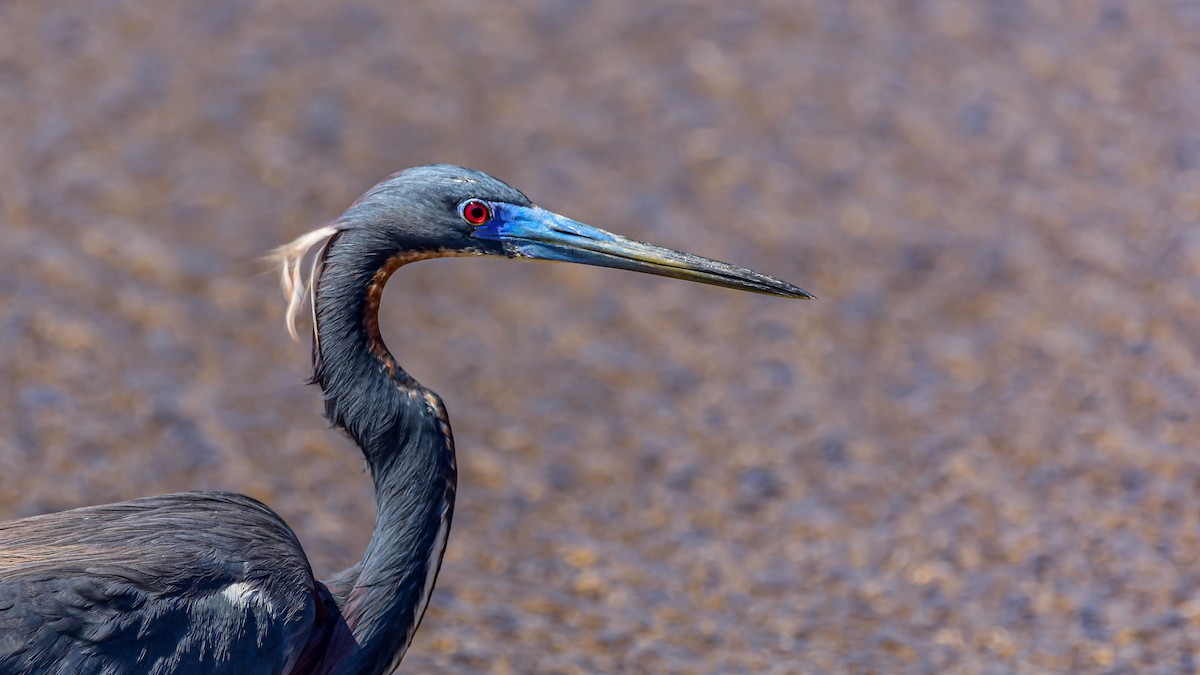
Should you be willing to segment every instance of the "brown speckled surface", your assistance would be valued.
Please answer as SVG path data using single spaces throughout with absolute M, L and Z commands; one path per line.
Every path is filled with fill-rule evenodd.
M 256 256 L 334 216 L 371 183 L 402 166 L 441 160 L 466 164 L 504 177 L 544 206 L 611 230 L 761 269 L 811 289 L 822 299 L 802 304 L 604 270 L 476 259 L 424 262 L 398 272 L 384 301 L 384 333 L 408 370 L 444 396 L 458 438 L 461 481 L 456 521 L 433 605 L 405 663 L 407 672 L 1193 672 L 1200 631 L 1200 442 L 1200 10 L 1193 2 L 967 2 L 963 0 L 524 3 L 258 2 L 31 2 L 0 2 L 0 518 L 184 489 L 237 489 L 273 504 L 297 529 L 317 569 L 326 573 L 357 558 L 373 520 L 370 486 L 355 451 L 320 419 L 317 391 L 304 387 L 308 347 L 287 341 L 274 274 L 262 272 Z

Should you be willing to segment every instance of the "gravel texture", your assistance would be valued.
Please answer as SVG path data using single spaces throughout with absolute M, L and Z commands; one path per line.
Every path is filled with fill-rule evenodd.
M 308 347 L 288 342 L 276 280 L 257 256 L 335 216 L 374 181 L 404 166 L 446 160 L 486 170 L 516 185 L 545 207 L 634 237 L 757 268 L 811 289 L 821 300 L 804 304 L 606 270 L 483 259 L 424 262 L 396 274 L 384 303 L 384 332 L 406 368 L 445 398 L 459 443 L 460 487 L 456 521 L 434 601 L 402 671 L 452 673 L 823 673 L 1194 672 L 1200 625 L 1200 187 L 1200 4 L 1188 1 L 753 0 L 749 2 L 443 2 L 0 0 L 0 519 L 190 488 L 239 490 L 272 504 L 295 528 L 324 575 L 357 559 L 374 521 L 370 482 L 352 445 L 324 426 L 315 389 L 305 386 Z

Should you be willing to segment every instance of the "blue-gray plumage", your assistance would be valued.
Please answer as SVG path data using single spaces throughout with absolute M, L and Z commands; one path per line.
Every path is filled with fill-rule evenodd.
M 409 168 L 374 187 L 335 221 L 279 249 L 292 334 L 299 311 L 306 304 L 312 312 L 314 381 L 322 388 L 327 417 L 359 444 L 373 477 L 378 510 L 374 533 L 361 561 L 326 583 L 315 579 L 295 535 L 271 509 L 245 496 L 221 493 L 182 493 L 69 511 L 0 524 L 0 674 L 61 673 L 105 675 L 187 673 L 375 674 L 389 672 L 399 663 L 424 614 L 442 558 L 453 512 L 456 478 L 454 444 L 446 412 L 438 396 L 415 381 L 396 362 L 379 336 L 378 309 L 383 287 L 393 270 L 408 262 L 435 257 L 485 255 L 556 260 L 628 269 L 791 298 L 813 297 L 801 289 L 750 270 L 625 239 L 533 206 L 522 193 L 485 174 L 452 165 Z M 307 274 L 302 264 L 312 250 L 312 265 Z

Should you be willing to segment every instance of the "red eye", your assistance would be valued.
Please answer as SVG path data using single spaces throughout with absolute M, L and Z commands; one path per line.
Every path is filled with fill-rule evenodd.
M 475 226 L 480 226 L 492 219 L 492 213 L 488 204 L 480 200 L 472 199 L 462 203 L 459 208 L 459 213 L 465 221 Z

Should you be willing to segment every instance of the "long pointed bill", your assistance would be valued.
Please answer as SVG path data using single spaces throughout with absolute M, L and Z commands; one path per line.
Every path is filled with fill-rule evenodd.
M 502 203 L 492 203 L 493 219 L 473 232 L 474 237 L 500 242 L 506 254 L 515 257 L 569 262 L 622 269 L 789 298 L 811 299 L 816 297 L 796 286 L 742 267 L 632 240 L 567 218 L 537 207 L 525 207 Z

